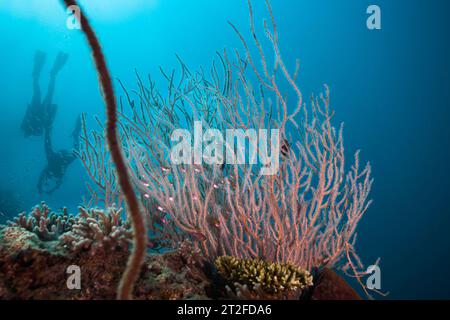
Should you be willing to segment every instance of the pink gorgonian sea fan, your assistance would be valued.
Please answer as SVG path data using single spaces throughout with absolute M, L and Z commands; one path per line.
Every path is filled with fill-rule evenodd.
M 325 85 L 325 92 L 305 103 L 298 85 L 299 62 L 291 73 L 281 56 L 277 28 L 270 4 L 266 2 L 269 15 L 268 21 L 264 21 L 264 38 L 260 38 L 255 27 L 252 7 L 249 1 L 251 42 L 231 24 L 243 45 L 243 51 L 222 52 L 209 70 L 191 71 L 179 57 L 180 72 L 160 70 L 166 85 L 164 90 L 149 76 L 145 80 L 137 73 L 137 89 L 129 93 L 121 83 L 125 93 L 120 102 L 120 130 L 134 185 L 148 216 L 151 248 L 175 247 L 183 240 L 189 240 L 212 262 L 217 256 L 228 255 L 238 258 L 260 258 L 270 262 L 292 263 L 308 270 L 333 267 L 360 277 L 363 266 L 355 251 L 356 227 L 371 203 L 368 197 L 372 184 L 370 164 L 361 165 L 358 151 L 354 157 L 354 163 L 348 168 L 345 163 L 342 125 L 338 130 L 332 124 L 333 113 L 330 108 L 330 91 Z M 215 163 L 173 164 L 171 153 L 177 143 L 171 136 L 175 129 L 183 128 L 190 132 L 194 132 L 194 123 L 200 123 L 204 130 L 214 128 L 225 135 L 226 129 L 240 129 L 247 133 L 257 129 L 279 130 L 279 166 L 277 171 L 268 175 L 260 175 L 261 164 L 219 164 Z M 90 136 L 85 126 L 79 156 L 92 179 L 89 186 L 94 204 L 101 201 L 105 205 L 120 204 L 122 200 L 108 153 L 103 151 L 104 140 L 102 134 L 94 131 Z M 227 142 L 225 149 L 235 147 Z

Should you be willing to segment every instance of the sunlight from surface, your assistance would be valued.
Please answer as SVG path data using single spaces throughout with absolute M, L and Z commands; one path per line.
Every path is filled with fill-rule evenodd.
M 97 20 L 108 21 L 112 21 L 123 20 L 143 12 L 153 9 L 157 4 L 158 0 L 79 0 L 79 4 L 85 9 L 89 16 Z M 30 18 L 34 18 L 51 24 L 56 23 L 60 19 L 64 17 L 65 13 L 59 0 L 0 0 L 0 13 L 6 13 L 16 16 Z

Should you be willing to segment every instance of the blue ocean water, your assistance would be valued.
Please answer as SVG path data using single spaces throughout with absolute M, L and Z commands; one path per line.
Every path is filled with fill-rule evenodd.
M 300 85 L 305 96 L 322 91 L 324 82 L 330 86 L 332 106 L 336 111 L 336 122 L 344 121 L 346 150 L 349 156 L 357 149 L 362 149 L 362 159 L 371 161 L 375 180 L 372 196 L 374 202 L 359 226 L 358 250 L 362 259 L 369 264 L 381 257 L 382 289 L 390 292 L 391 299 L 413 299 L 450 298 L 450 279 L 444 270 L 450 270 L 450 176 L 449 165 L 450 119 L 449 102 L 450 94 L 449 29 L 445 18 L 450 7 L 449 1 L 321 0 L 272 0 L 280 35 L 280 42 L 284 60 L 293 68 L 296 57 L 301 59 Z M 0 121 L 0 190 L 16 201 L 18 209 L 27 210 L 42 200 L 55 208 L 66 206 L 74 211 L 84 195 L 88 195 L 85 185 L 88 178 L 79 162 L 71 165 L 61 188 L 51 195 L 39 195 L 36 188 L 37 179 L 45 164 L 42 137 L 24 138 L 19 127 L 33 91 L 31 75 L 34 51 L 39 49 L 48 53 L 48 61 L 41 80 L 41 87 L 45 92 L 50 65 L 59 50 L 69 53 L 69 61 L 58 78 L 54 99 L 59 107 L 54 126 L 54 144 L 56 148 L 70 149 L 72 127 L 78 114 L 86 112 L 90 125 L 94 114 L 104 119 L 104 108 L 91 58 L 83 36 L 79 31 L 66 29 L 66 12 L 57 0 L 22 1 L 2 0 L 0 4 L 0 103 L 2 110 Z M 130 88 L 135 88 L 134 68 L 143 74 L 159 75 L 159 66 L 169 69 L 177 67 L 176 53 L 193 69 L 209 66 L 217 50 L 241 48 L 240 42 L 226 21 L 231 21 L 244 32 L 248 30 L 248 14 L 246 1 L 240 0 L 179 0 L 121 1 L 79 1 L 84 6 L 101 39 L 112 74 Z M 382 12 L 382 30 L 367 30 L 366 25 L 366 8 L 371 4 L 380 5 Z M 254 1 L 256 19 L 268 16 L 262 1 Z

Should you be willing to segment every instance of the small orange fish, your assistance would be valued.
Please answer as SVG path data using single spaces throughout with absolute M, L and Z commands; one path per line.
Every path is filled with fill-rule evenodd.
M 209 224 L 214 227 L 216 228 L 220 228 L 220 223 L 219 219 L 215 217 L 209 216 L 208 219 Z
M 168 221 L 167 220 L 165 216 L 164 216 L 160 218 L 160 220 L 162 223 L 163 224 L 167 224 Z
M 207 238 L 206 237 L 204 234 L 198 231 L 192 233 L 191 234 L 195 240 L 203 242 L 204 240 L 205 242 Z

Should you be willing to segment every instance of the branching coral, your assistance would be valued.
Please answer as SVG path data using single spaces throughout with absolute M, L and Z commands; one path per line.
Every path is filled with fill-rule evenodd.
M 250 288 L 258 287 L 268 294 L 278 294 L 287 291 L 303 290 L 313 285 L 313 278 L 309 272 L 291 264 L 268 263 L 259 259 L 237 259 L 233 257 L 225 256 L 216 258 L 215 262 L 218 272 L 230 282 L 250 286 Z
M 36 234 L 42 241 L 53 241 L 58 240 L 59 237 L 66 232 L 70 231 L 75 222 L 75 218 L 69 215 L 66 208 L 63 208 L 62 213 L 58 213 L 52 212 L 50 208 L 43 202 L 41 204 L 33 208 L 31 214 L 27 215 L 25 213 L 21 213 L 10 225 L 20 227 Z
M 23 213 L 18 216 L 14 221 L 9 223 L 9 227 L 17 227 L 22 228 L 37 235 L 41 241 L 52 241 L 59 242 L 72 252 L 78 252 L 82 250 L 90 250 L 94 255 L 97 250 L 102 250 L 109 251 L 117 249 L 127 251 L 133 239 L 133 233 L 130 224 L 122 218 L 122 209 L 118 209 L 111 207 L 106 210 L 96 209 L 87 209 L 80 207 L 77 215 L 73 216 L 69 214 L 65 207 L 59 214 L 54 212 L 43 202 L 39 205 L 34 207 L 29 215 Z
M 118 249 L 123 250 L 127 250 L 132 242 L 133 236 L 131 226 L 121 218 L 122 209 L 109 208 L 105 211 L 98 209 L 87 209 L 80 207 L 77 219 L 70 231 L 62 235 L 61 239 L 70 250 L 77 252 L 83 250 L 91 250 L 93 255 L 99 249 L 109 251 Z

